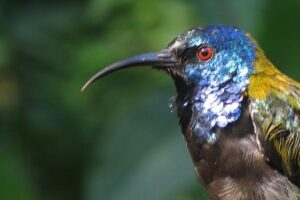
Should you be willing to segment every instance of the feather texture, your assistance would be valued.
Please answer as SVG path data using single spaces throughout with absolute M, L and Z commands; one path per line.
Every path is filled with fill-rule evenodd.
M 294 183 L 300 187 L 300 122 L 299 118 L 300 104 L 300 85 L 280 72 L 267 60 L 262 51 L 258 48 L 257 52 L 258 58 L 255 64 L 255 72 L 250 78 L 250 82 L 248 91 L 251 101 L 251 114 L 256 131 L 258 140 L 262 151 L 265 155 L 267 161 L 271 163 L 279 171 L 288 177 Z

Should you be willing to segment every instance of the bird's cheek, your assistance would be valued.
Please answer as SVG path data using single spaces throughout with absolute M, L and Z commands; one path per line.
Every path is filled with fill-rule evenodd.
M 184 68 L 184 73 L 185 75 L 190 81 L 195 82 L 199 82 L 203 77 L 203 70 L 201 69 L 197 66 L 190 65 L 192 66 L 188 66 Z

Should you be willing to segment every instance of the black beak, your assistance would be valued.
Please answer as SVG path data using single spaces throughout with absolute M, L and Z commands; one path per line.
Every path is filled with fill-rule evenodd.
M 173 53 L 168 50 L 164 49 L 164 50 L 157 52 L 147 53 L 133 56 L 123 60 L 114 63 L 101 70 L 98 72 L 87 81 L 84 85 L 81 90 L 82 91 L 98 79 L 115 71 L 131 67 L 140 67 L 146 65 L 152 66 L 156 68 L 163 69 L 167 69 L 175 67 L 178 67 L 179 63 L 179 62 L 173 55 Z

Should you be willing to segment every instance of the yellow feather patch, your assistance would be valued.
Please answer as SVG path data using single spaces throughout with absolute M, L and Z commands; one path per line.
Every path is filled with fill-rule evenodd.
M 299 146 L 300 142 L 300 131 L 299 127 L 300 121 L 299 113 L 300 107 L 300 84 L 283 74 L 277 69 L 274 66 L 266 57 L 261 49 L 257 46 L 256 52 L 257 58 L 254 62 L 254 72 L 250 77 L 250 82 L 245 95 L 249 95 L 252 100 L 265 100 L 270 104 L 275 103 L 269 107 L 259 107 L 263 110 L 258 110 L 256 122 L 262 129 L 262 133 L 267 142 L 272 142 L 277 152 L 280 156 L 283 164 L 289 175 L 293 174 L 295 170 L 295 162 L 298 170 L 300 167 L 300 150 Z M 291 112 L 290 108 L 294 109 Z
M 254 68 L 255 66 L 254 72 L 250 77 L 250 81 L 248 89 L 248 95 L 252 98 L 261 100 L 265 100 L 271 93 L 280 98 L 280 99 L 284 98 L 285 94 L 287 97 L 290 91 L 291 92 L 290 84 L 300 88 L 299 84 L 280 72 L 266 57 L 261 49 L 257 46 L 256 54 L 258 58 L 254 62 Z M 289 99 L 293 101 L 294 106 L 297 103 L 293 99 Z

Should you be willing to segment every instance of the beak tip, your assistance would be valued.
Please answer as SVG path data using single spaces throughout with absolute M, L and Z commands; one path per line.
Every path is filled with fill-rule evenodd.
M 88 82 L 84 84 L 80 91 L 83 92 L 84 92 L 84 91 L 90 84 L 89 80 Z

